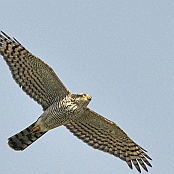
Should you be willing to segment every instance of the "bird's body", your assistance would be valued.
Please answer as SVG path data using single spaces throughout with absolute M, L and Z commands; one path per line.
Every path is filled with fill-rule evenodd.
M 91 99 L 91 97 L 88 93 L 88 95 L 84 94 L 82 94 L 86 96 L 82 97 L 80 96 L 82 95 L 76 95 L 70 94 L 58 102 L 53 103 L 50 107 L 46 109 L 44 113 L 40 116 L 35 125 L 35 127 L 40 126 L 40 127 L 39 131 L 42 132 L 47 131 L 62 125 L 65 125 L 71 121 L 78 119 L 82 115 L 85 110 L 87 106 L 87 105 Z
M 59 126 L 64 126 L 68 129 L 76 136 L 83 141 L 94 148 L 98 149 L 111 154 L 127 162 L 128 166 L 132 169 L 132 162 L 140 173 L 141 171 L 139 164 L 148 172 L 146 165 L 151 166 L 148 159 L 152 159 L 145 153 L 146 151 L 129 138 L 125 132 L 119 128 L 116 124 L 93 111 L 87 107 L 91 99 L 90 94 L 73 94 L 68 90 L 66 88 L 51 68 L 40 59 L 33 55 L 27 50 L 15 39 L 10 38 L 9 36 L 2 32 L 0 35 L 0 53 L 8 65 L 13 77 L 16 82 L 23 90 L 27 94 L 41 105 L 44 112 L 38 119 L 38 120 L 22 131 L 9 138 L 8 145 L 15 150 L 23 150 L 26 148 L 43 135 L 50 130 Z

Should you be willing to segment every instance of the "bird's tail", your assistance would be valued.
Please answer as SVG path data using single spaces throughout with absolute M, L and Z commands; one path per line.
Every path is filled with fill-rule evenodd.
M 31 133 L 31 131 L 33 128 L 35 124 L 34 122 L 32 125 L 31 123 L 31 125 L 20 132 L 14 135 L 8 139 L 8 145 L 13 149 L 19 151 L 17 150 L 21 150 L 21 151 L 28 147 L 30 145 L 38 139 L 47 132 L 41 132 Z

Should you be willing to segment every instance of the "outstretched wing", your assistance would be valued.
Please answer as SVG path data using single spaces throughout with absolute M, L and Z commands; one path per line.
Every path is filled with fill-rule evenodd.
M 32 54 L 21 45 L 17 40 L 13 38 L 14 39 L 11 38 L 3 32 L 0 35 L 0 53 L 3 57 L 9 67 L 9 68 L 14 79 L 19 86 L 32 98 L 43 107 L 44 111 L 45 110 L 54 102 L 59 100 L 63 97 L 69 93 L 69 92 L 57 76 L 51 67 L 50 67 L 41 60 Z
M 146 165 L 152 167 L 148 160 L 152 159 L 145 153 L 146 151 L 129 138 L 126 133 L 122 130 L 113 122 L 105 118 L 100 115 L 89 109 L 87 109 L 83 115 L 75 121 L 69 123 L 65 125 L 73 134 L 86 143 L 94 148 L 111 154 L 127 162 L 128 166 L 132 169 L 132 162 L 140 173 L 141 171 L 139 164 L 144 168 L 144 170 L 148 171 Z

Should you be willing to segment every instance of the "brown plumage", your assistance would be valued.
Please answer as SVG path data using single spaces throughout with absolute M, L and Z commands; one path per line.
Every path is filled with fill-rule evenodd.
M 141 173 L 140 164 L 145 171 L 148 171 L 146 165 L 151 166 L 148 160 L 152 159 L 147 155 L 145 150 L 128 137 L 128 135 L 113 122 L 94 112 L 87 107 L 91 99 L 90 94 L 71 94 L 66 88 L 51 68 L 41 60 L 32 54 L 27 50 L 15 39 L 10 37 L 3 32 L 0 35 L 0 52 L 7 64 L 15 81 L 23 90 L 27 94 L 41 105 L 44 111 L 42 115 L 38 119 L 38 120 L 22 131 L 11 137 L 10 137 L 8 142 L 9 146 L 15 150 L 23 150 L 26 148 L 48 131 L 59 126 L 64 125 L 68 129 L 76 136 L 83 141 L 94 148 L 111 154 L 127 162 L 128 166 L 132 169 L 132 162 L 137 170 Z

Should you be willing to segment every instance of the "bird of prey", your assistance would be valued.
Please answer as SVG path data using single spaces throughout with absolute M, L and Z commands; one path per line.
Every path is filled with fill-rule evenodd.
M 51 67 L 46 64 L 40 59 L 31 53 L 21 44 L 14 38 L 10 38 L 8 35 L 1 31 L 0 38 L 0 52 L 10 69 L 13 78 L 23 91 L 43 107 L 43 112 L 39 118 L 31 125 L 8 139 L 8 143 L 11 148 L 15 150 L 23 150 L 33 143 L 48 131 L 59 126 L 64 126 L 77 137 L 94 148 L 108 153 L 120 158 L 121 159 L 126 162 L 132 170 L 132 163 L 140 173 L 141 171 L 140 164 L 145 171 L 148 171 L 146 165 L 152 167 L 149 161 L 151 158 L 147 155 L 147 151 L 134 142 L 128 135 L 113 122 L 96 113 L 87 107 L 92 97 L 88 94 L 72 94 L 64 85 L 57 76 Z

